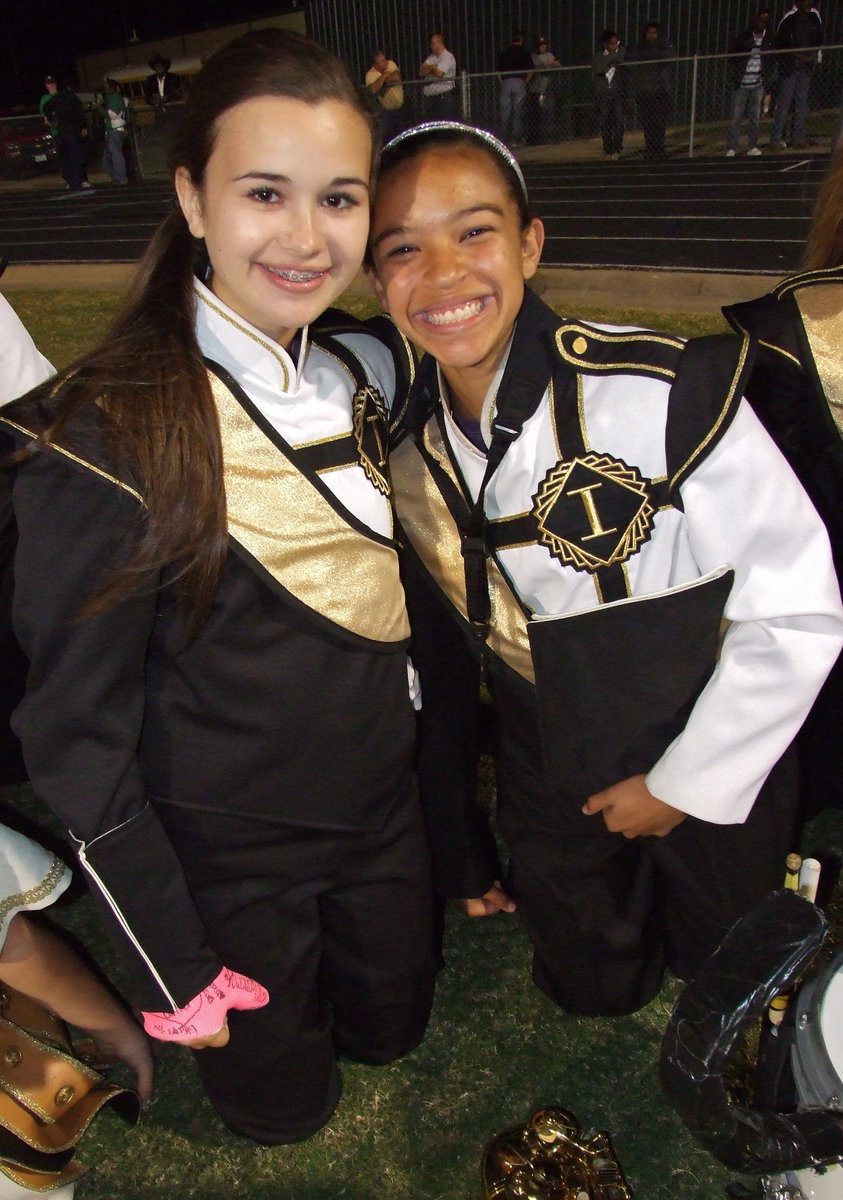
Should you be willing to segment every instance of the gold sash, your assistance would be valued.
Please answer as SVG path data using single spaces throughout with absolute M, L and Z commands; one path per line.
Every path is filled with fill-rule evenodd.
M 218 411 L 223 450 L 229 534 L 289 593 L 307 607 L 355 635 L 383 643 L 403 642 L 410 634 L 395 547 L 373 536 L 369 537 L 350 526 L 320 490 L 296 468 L 293 462 L 257 427 L 230 390 L 210 371 L 209 380 Z
M 840 357 L 843 344 L 843 288 L 839 282 L 801 288 L 795 295 L 814 361 L 832 417 L 839 433 L 843 436 L 843 362 Z
M 405 534 L 435 581 L 463 618 L 468 620 L 465 575 L 459 530 L 416 445 L 407 436 L 390 455 L 390 470 L 397 513 Z M 489 648 L 521 676 L 531 682 L 535 681 L 525 616 L 494 557 L 486 560 L 491 610 L 491 617 L 488 641 Z M 458 482 L 444 447 L 441 432 L 434 418 L 430 418 L 424 431 L 424 445 L 459 488 Z

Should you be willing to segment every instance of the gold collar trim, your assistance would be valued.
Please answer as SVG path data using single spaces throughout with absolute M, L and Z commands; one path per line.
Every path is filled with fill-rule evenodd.
M 281 390 L 286 393 L 290 391 L 290 374 L 286 363 L 272 342 L 261 337 L 251 328 L 237 320 L 232 314 L 221 307 L 211 299 L 207 293 L 197 288 L 194 293 L 201 302 L 221 319 L 255 342 L 275 360 L 281 369 L 283 380 Z M 305 350 L 302 346 L 302 355 Z

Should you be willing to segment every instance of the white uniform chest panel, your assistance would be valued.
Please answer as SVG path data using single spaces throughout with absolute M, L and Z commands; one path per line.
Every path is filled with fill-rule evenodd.
M 656 479 L 665 476 L 664 430 L 666 422 L 669 386 L 647 377 L 626 375 L 613 377 L 581 376 L 582 405 L 589 448 L 596 453 L 606 453 L 636 467 L 645 478 Z
M 663 478 L 666 472 L 664 434 L 669 386 L 649 378 L 626 375 L 622 377 L 581 377 L 581 408 L 586 428 L 587 451 L 609 455 L 637 468 L 645 478 Z M 546 394 L 537 412 L 525 424 L 519 438 L 509 449 L 486 490 L 485 509 L 489 520 L 531 512 L 537 492 L 547 472 L 559 462 L 555 425 Z M 544 545 L 532 544 L 501 550 L 499 557 L 523 601 L 538 614 L 560 613 L 590 608 L 601 602 L 593 575 L 561 563 Z M 680 511 L 672 509 L 656 513 L 651 539 L 624 564 L 633 594 L 649 594 L 699 578 L 700 569 L 690 549 L 686 520 Z M 448 429 L 452 447 L 472 496 L 476 498 L 486 468 L 486 460 L 457 430 L 448 417 Z M 566 447 L 562 447 L 562 461 L 567 460 Z

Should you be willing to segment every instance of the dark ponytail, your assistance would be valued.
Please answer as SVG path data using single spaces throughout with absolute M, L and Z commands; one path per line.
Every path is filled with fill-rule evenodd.
M 195 314 L 194 276 L 205 269 L 204 246 L 192 237 L 180 209 L 174 208 L 155 234 L 142 259 L 129 294 L 102 343 L 32 395 L 51 414 L 47 428 L 29 452 L 60 438 L 63 430 L 80 411 L 97 404 L 106 415 L 106 447 L 115 470 L 128 469 L 147 503 L 136 551 L 127 565 L 112 575 L 80 614 L 90 615 L 157 583 L 163 568 L 174 569 L 179 579 L 180 600 L 193 633 L 208 617 L 228 547 L 221 442 L 215 405 L 194 330 Z M 184 167 L 200 190 L 215 141 L 219 118 L 231 107 L 255 96 L 274 95 L 314 104 L 331 99 L 350 104 L 373 127 L 371 114 L 345 67 L 334 55 L 301 35 L 275 28 L 249 33 L 225 45 L 208 59 L 195 81 L 170 153 L 171 172 Z

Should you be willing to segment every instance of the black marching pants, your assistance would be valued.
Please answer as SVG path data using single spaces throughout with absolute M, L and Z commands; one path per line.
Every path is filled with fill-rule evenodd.
M 534 948 L 533 979 L 563 1009 L 580 1015 L 617 1015 L 638 1010 L 658 993 L 665 964 L 680 978 L 689 979 L 718 945 L 730 926 L 770 890 L 782 885 L 795 819 L 796 785 L 794 755 L 789 751 L 771 774 L 744 825 L 715 825 L 688 817 L 665 838 L 628 839 L 608 832 L 599 813 L 587 818 L 577 810 L 584 800 L 544 796 L 538 776 L 513 778 L 505 768 L 498 773 L 498 821 L 511 856 L 509 885 Z
M 207 813 L 159 803 L 159 813 L 183 863 L 191 890 L 213 945 L 228 968 L 255 978 L 270 991 L 270 1003 L 261 1010 L 229 1013 L 231 1039 L 226 1048 L 197 1050 L 195 1058 L 204 1087 L 223 1121 L 236 1132 L 265 1143 L 287 1143 L 307 1138 L 328 1121 L 341 1095 L 336 1054 L 375 1064 L 387 1063 L 416 1047 L 423 1035 L 430 1011 L 437 962 L 433 947 L 428 855 L 414 793 L 408 784 L 406 796 L 386 817 L 380 830 L 315 830 L 227 814 Z

